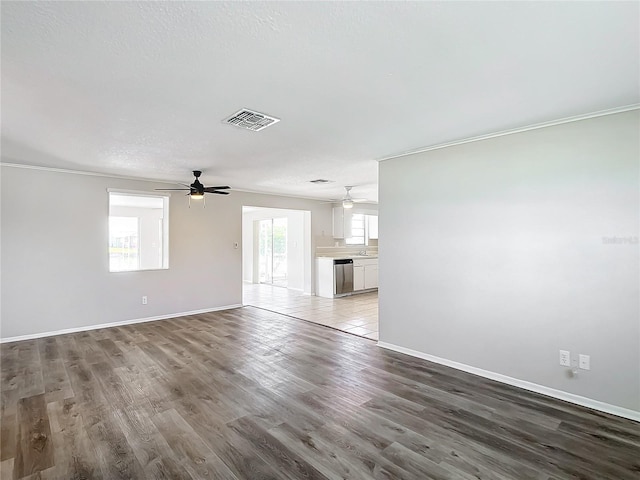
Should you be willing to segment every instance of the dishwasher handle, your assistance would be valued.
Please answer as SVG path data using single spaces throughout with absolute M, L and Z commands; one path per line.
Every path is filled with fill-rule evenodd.
M 353 264 L 353 259 L 335 259 L 334 261 L 334 265 L 340 265 Z

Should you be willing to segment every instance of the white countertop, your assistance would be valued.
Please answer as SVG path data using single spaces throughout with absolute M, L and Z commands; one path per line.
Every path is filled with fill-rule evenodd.
M 315 257 L 318 259 L 326 259 L 330 260 L 343 259 L 378 259 L 378 255 L 356 255 L 343 254 L 339 255 L 319 255 Z

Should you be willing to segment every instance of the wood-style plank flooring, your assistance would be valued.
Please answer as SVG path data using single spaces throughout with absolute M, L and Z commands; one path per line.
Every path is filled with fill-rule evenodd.
M 638 480 L 640 476 L 640 424 L 583 408 L 380 348 L 373 341 L 256 308 L 247 308 L 1 345 L 2 403 L 0 478 L 5 479 L 371 479 L 505 479 L 528 480 L 595 479 Z

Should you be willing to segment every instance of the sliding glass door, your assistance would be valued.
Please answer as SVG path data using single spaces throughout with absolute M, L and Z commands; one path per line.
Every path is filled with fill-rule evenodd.
M 259 282 L 286 287 L 287 285 L 287 218 L 272 218 L 259 221 Z

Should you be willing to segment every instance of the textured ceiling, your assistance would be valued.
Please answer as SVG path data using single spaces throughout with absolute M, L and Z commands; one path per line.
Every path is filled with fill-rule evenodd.
M 416 148 L 640 102 L 639 2 L 188 2 L 2 2 L 2 161 L 185 182 L 191 180 L 190 170 L 202 169 L 204 184 L 228 184 L 240 189 L 324 198 L 341 197 L 344 185 L 355 185 L 353 196 L 377 200 L 377 159 Z M 280 118 L 281 122 L 260 132 L 245 131 L 220 122 L 241 108 L 251 108 Z M 312 185 L 309 179 L 328 178 L 336 183 Z

